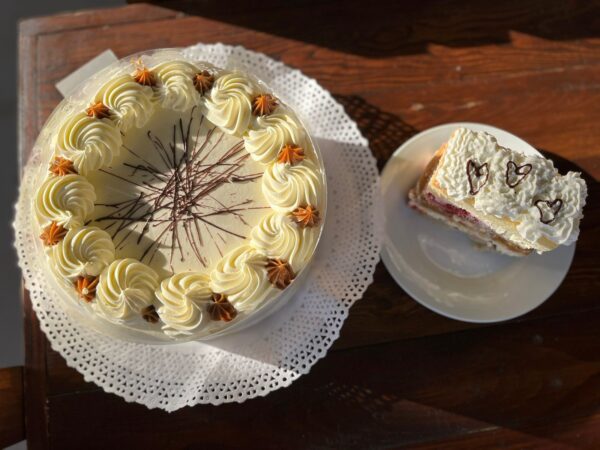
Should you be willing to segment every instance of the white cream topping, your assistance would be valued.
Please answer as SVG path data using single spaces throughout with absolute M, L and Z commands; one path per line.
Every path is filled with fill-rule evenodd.
M 189 62 L 179 60 L 164 62 L 153 68 L 152 71 L 158 79 L 160 96 L 163 107 L 180 111 L 184 111 L 199 103 L 200 97 L 193 83 L 193 77 L 198 72 L 198 68 Z
M 298 164 L 292 165 L 276 163 L 267 168 L 264 173 L 262 180 L 262 191 L 270 206 L 276 211 L 280 213 L 285 213 L 290 212 L 299 207 L 309 205 L 319 207 L 322 184 L 319 170 L 315 163 L 307 158 Z
M 82 112 L 69 117 L 59 129 L 56 146 L 59 154 L 72 161 L 78 173 L 85 175 L 89 172 L 111 164 L 114 157 L 120 153 L 122 138 L 118 127 L 109 119 L 97 119 Z
M 540 200 L 552 202 L 556 199 L 562 199 L 562 206 L 556 215 L 556 219 L 549 224 L 541 224 L 540 219 L 540 211 L 536 205 L 530 206 L 527 214 L 523 214 L 517 228 L 518 233 L 529 241 L 534 242 L 546 238 L 557 244 L 567 245 L 576 241 L 579 234 L 579 224 L 582 217 L 582 210 L 585 205 L 587 193 L 587 186 L 579 173 L 570 172 L 563 176 L 558 176 L 545 186 L 539 189 L 534 198 Z
M 251 233 L 251 238 L 250 245 L 269 258 L 277 259 L 281 259 L 289 263 L 296 274 L 305 267 L 315 247 L 318 236 L 318 227 L 308 227 L 302 228 L 291 222 L 290 216 L 278 214 L 273 212 L 266 215 L 258 225 L 254 227 Z
M 213 292 L 227 295 L 228 300 L 240 311 L 250 311 L 256 309 L 263 301 L 271 289 L 266 270 L 267 258 L 248 245 L 243 245 L 224 255 L 210 275 L 211 280 L 210 287 Z
M 154 107 L 152 101 L 154 93 L 150 86 L 143 86 L 136 82 L 130 74 L 124 74 L 106 82 L 96 95 L 96 102 L 101 102 L 110 109 L 113 116 L 111 117 L 122 131 L 127 131 L 133 126 L 140 128 L 148 121 L 152 114 Z
M 105 231 L 96 227 L 89 227 L 85 226 L 77 229 L 70 230 L 62 241 L 52 248 L 51 259 L 54 268 L 61 277 L 67 280 L 73 281 L 79 276 L 98 276 L 106 266 L 114 260 L 115 256 L 115 248 L 112 240 L 109 234 Z
M 288 115 L 280 113 L 257 117 L 255 128 L 247 131 L 244 135 L 244 140 L 245 148 L 254 160 L 266 164 L 274 163 L 281 148 L 288 144 L 295 144 L 307 151 L 307 144 L 303 128 L 299 125 L 295 119 Z
M 110 320 L 117 321 L 124 321 L 139 313 L 142 309 L 152 304 L 154 300 L 154 293 L 158 286 L 158 276 L 155 271 L 148 266 L 132 258 L 114 260 L 101 274 L 96 291 L 96 300 L 94 305 L 98 313 Z
M 156 296 L 162 305 L 158 309 L 158 313 L 164 324 L 163 329 L 166 334 L 174 336 L 190 334 L 201 326 L 206 317 L 205 310 L 206 304 L 212 299 L 212 292 L 209 287 L 210 278 L 206 274 L 191 272 L 180 272 L 162 281 L 160 287 L 156 292 Z
M 93 186 L 82 175 L 71 174 L 63 176 L 49 176 L 42 184 L 37 191 L 34 205 L 38 222 L 43 228 L 54 221 L 68 229 L 80 227 L 93 211 L 96 195 Z
M 500 218 L 507 218 L 517 223 L 516 232 L 508 231 L 510 239 L 523 239 L 535 247 L 539 245 L 538 241 L 545 238 L 556 244 L 568 244 L 576 240 L 578 235 L 578 227 L 587 193 L 586 185 L 578 173 L 570 172 L 562 177 L 555 168 L 552 161 L 539 156 L 528 156 L 500 146 L 494 137 L 486 133 L 460 128 L 452 135 L 436 172 L 436 179 L 452 200 L 471 202 L 475 210 Z M 552 202 L 557 199 L 562 199 L 562 206 L 551 223 L 545 225 L 540 219 L 540 212 L 534 203 L 539 200 Z M 478 177 L 471 170 L 471 185 L 467 171 L 467 166 L 469 159 L 479 166 L 487 163 L 487 168 L 482 169 L 482 176 Z M 489 179 L 483 184 L 485 171 L 489 172 Z M 472 194 L 472 185 L 480 189 L 476 194 Z M 528 165 L 532 165 L 528 174 L 523 174 L 529 170 Z M 509 180 L 507 184 L 507 169 Z
M 230 73 L 220 77 L 216 80 L 210 93 L 207 98 L 205 105 L 207 119 L 227 133 L 240 136 L 245 132 L 249 125 L 252 117 L 252 96 L 255 90 L 249 79 L 238 73 Z

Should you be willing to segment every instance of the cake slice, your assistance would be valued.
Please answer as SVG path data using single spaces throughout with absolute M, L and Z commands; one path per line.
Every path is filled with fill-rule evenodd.
M 579 173 L 571 172 L 561 176 L 551 161 L 543 157 L 526 155 L 500 146 L 491 134 L 458 128 L 438 150 L 430 161 L 416 185 L 409 193 L 409 205 L 422 212 L 466 233 L 483 246 L 514 256 L 526 255 L 534 251 L 540 253 L 552 250 L 561 245 L 568 245 L 577 239 L 587 192 L 586 184 Z

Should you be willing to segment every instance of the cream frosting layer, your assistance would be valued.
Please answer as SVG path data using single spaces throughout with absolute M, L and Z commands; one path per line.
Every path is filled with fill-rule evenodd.
M 270 115 L 260 116 L 256 119 L 256 124 L 254 128 L 247 131 L 244 135 L 244 141 L 246 149 L 254 160 L 266 164 L 271 164 L 277 161 L 278 154 L 281 148 L 288 144 L 294 144 L 300 146 L 306 151 L 307 142 L 304 130 L 292 116 L 279 113 Z
M 87 227 L 86 226 L 76 229 L 70 230 L 62 241 L 52 248 L 52 261 L 56 272 L 63 278 L 67 280 L 73 281 L 79 276 L 98 276 L 106 266 L 107 266 L 115 259 L 115 248 L 112 240 L 110 236 L 107 232 L 96 227 Z
M 63 176 L 51 176 L 46 179 L 39 188 L 35 197 L 35 210 L 38 222 L 43 228 L 53 221 L 68 229 L 80 227 L 93 211 L 96 195 L 93 186 L 82 175 L 70 174 Z
M 435 179 L 453 201 L 463 201 L 471 203 L 475 210 L 498 218 L 509 219 L 516 223 L 516 228 L 503 230 L 509 239 L 528 242 L 536 248 L 540 246 L 548 247 L 542 242 L 547 240 L 555 245 L 572 243 L 577 239 L 582 211 L 587 193 L 585 182 L 578 173 L 570 172 L 564 176 L 560 175 L 551 160 L 538 156 L 529 156 L 500 146 L 494 137 L 486 133 L 460 128 L 453 133 L 448 143 L 435 175 Z M 562 202 L 560 209 L 554 214 L 544 216 L 535 204 L 539 201 L 552 203 L 557 200 Z M 538 204 L 545 208 L 543 202 Z M 550 219 L 550 223 L 542 223 Z
M 72 116 L 65 121 L 59 131 L 56 144 L 59 154 L 72 161 L 78 173 L 84 175 L 91 171 L 110 165 L 115 157 L 120 153 L 122 138 L 118 127 L 109 119 L 97 119 L 82 112 Z
M 199 103 L 200 96 L 193 83 L 193 77 L 198 71 L 197 67 L 186 61 L 181 60 L 162 62 L 152 70 L 158 79 L 161 103 L 164 107 L 179 111 L 184 111 Z
M 155 271 L 148 266 L 132 258 L 114 260 L 100 275 L 99 283 L 96 289 L 96 299 L 94 306 L 98 312 L 108 319 L 119 322 L 129 319 L 138 314 L 144 308 L 152 304 L 155 298 L 154 294 L 159 284 L 159 278 Z
M 270 206 L 276 211 L 280 213 L 286 213 L 307 205 L 319 207 L 322 185 L 320 171 L 316 164 L 308 158 L 297 164 L 292 165 L 277 163 L 273 164 L 265 170 L 262 181 L 262 191 Z
M 266 269 L 267 257 L 248 245 L 242 245 L 224 256 L 211 273 L 210 287 L 213 292 L 226 295 L 227 299 L 234 305 L 237 310 L 243 311 L 254 310 L 264 301 L 271 288 L 267 275 Z
M 250 245 L 263 254 L 271 258 L 284 260 L 290 264 L 296 273 L 306 266 L 311 256 L 316 244 L 318 237 L 318 229 L 311 227 L 302 228 L 292 222 L 289 216 L 276 213 L 273 212 L 265 216 L 259 224 L 252 229 L 251 236 Z
M 190 334 L 201 327 L 205 319 L 205 307 L 212 297 L 212 292 L 209 287 L 210 279 L 208 275 L 202 273 L 188 272 L 180 272 L 162 281 L 160 287 L 156 292 L 156 296 L 162 305 L 158 309 L 158 314 L 164 323 L 163 330 L 169 335 Z
M 207 119 L 226 132 L 240 137 L 244 131 L 245 132 L 249 125 L 252 117 L 252 96 L 255 90 L 254 86 L 248 78 L 236 72 L 223 75 L 216 80 L 205 104 Z
M 111 117 L 122 131 L 127 131 L 133 126 L 140 128 L 148 121 L 152 114 L 154 109 L 152 100 L 154 94 L 151 87 L 141 85 L 135 81 L 131 75 L 124 74 L 110 80 L 102 86 L 96 96 L 96 102 L 101 102 L 110 109 Z

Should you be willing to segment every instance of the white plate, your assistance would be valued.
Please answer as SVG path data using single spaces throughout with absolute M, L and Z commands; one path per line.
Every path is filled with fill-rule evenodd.
M 472 322 L 494 322 L 510 319 L 526 313 L 543 303 L 559 286 L 569 270 L 576 245 L 564 246 L 542 255 L 535 254 L 519 258 L 478 249 L 466 235 L 415 211 L 406 205 L 408 192 L 416 183 L 433 154 L 449 137 L 456 128 L 461 127 L 485 131 L 495 136 L 500 145 L 529 154 L 539 154 L 533 147 L 521 139 L 503 130 L 487 125 L 461 122 L 438 126 L 419 133 L 397 149 L 382 171 L 381 183 L 386 222 L 382 257 L 384 264 L 397 283 L 418 302 L 435 312 L 454 319 Z

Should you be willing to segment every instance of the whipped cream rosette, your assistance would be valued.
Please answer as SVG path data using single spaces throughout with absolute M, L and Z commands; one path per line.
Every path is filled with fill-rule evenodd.
M 161 281 L 160 287 L 156 292 L 156 296 L 161 305 L 157 312 L 164 323 L 163 328 L 168 335 L 191 334 L 206 322 L 207 316 L 205 312 L 207 303 L 212 300 L 213 294 L 209 286 L 210 280 L 209 276 L 203 273 L 181 272 Z
M 215 82 L 206 102 L 206 115 L 207 119 L 228 133 L 235 135 L 241 135 L 248 127 L 252 118 L 252 99 L 258 93 L 258 88 L 246 77 L 239 73 L 230 73 L 218 78 Z
M 245 147 L 253 159 L 264 164 L 271 164 L 277 160 L 281 149 L 288 145 L 295 145 L 301 148 L 303 153 L 307 153 L 309 144 L 306 138 L 304 129 L 300 127 L 296 119 L 292 115 L 279 113 L 260 117 L 256 120 L 257 125 L 256 129 L 251 129 L 246 132 L 244 136 Z
M 123 74 L 112 79 L 105 83 L 100 89 L 95 97 L 94 104 L 100 103 L 106 107 L 106 116 L 114 119 L 119 129 L 125 131 L 129 130 L 132 126 L 139 128 L 145 125 L 153 113 L 154 108 L 153 99 L 153 91 L 151 87 L 142 85 L 135 81 L 132 75 L 128 74 Z
M 56 144 L 59 154 L 67 159 L 72 161 L 78 173 L 84 175 L 99 168 L 110 165 L 115 157 L 120 151 L 122 141 L 120 132 L 116 125 L 106 118 L 99 119 L 82 112 L 68 118 L 59 130 Z
M 267 257 L 249 246 L 240 246 L 221 259 L 211 274 L 210 288 L 213 292 L 224 294 L 237 310 L 241 311 L 254 309 L 260 305 L 269 293 L 271 288 L 266 270 L 268 261 Z
M 194 84 L 194 77 L 198 72 L 198 68 L 189 62 L 178 60 L 180 61 L 167 61 L 156 66 L 153 71 L 156 75 L 159 86 L 161 103 L 163 107 L 180 111 L 184 111 L 198 104 L 200 100 L 200 95 Z
M 294 270 L 299 270 L 307 264 L 311 256 L 311 249 L 315 247 L 317 241 L 319 236 L 318 230 L 314 227 L 302 227 L 295 223 L 290 216 L 273 212 L 265 216 L 257 226 L 252 230 L 250 245 L 269 258 L 279 258 L 288 261 Z
M 158 285 L 158 276 L 155 271 L 148 266 L 132 258 L 126 258 L 113 261 L 101 274 L 96 292 L 96 299 L 94 306 L 99 313 L 110 320 L 125 321 L 140 313 L 154 303 L 154 292 Z
M 108 266 L 115 258 L 115 249 L 114 244 L 110 236 L 107 232 L 96 227 L 91 227 L 83 226 L 69 231 L 61 242 L 52 248 L 52 261 L 56 272 L 62 277 L 67 280 L 72 281 L 81 276 L 98 276 L 106 266 Z
M 325 177 L 320 154 L 295 111 L 258 79 L 239 70 L 226 70 L 185 57 L 177 51 L 162 51 L 123 60 L 93 77 L 60 105 L 42 132 L 50 144 L 43 156 L 48 161 L 32 204 L 49 268 L 70 294 L 67 305 L 100 331 L 158 342 L 172 342 L 209 337 L 241 328 L 274 310 L 291 298 L 300 275 L 307 269 L 319 241 L 326 209 Z
M 316 170 L 316 165 L 310 160 L 305 160 L 295 165 L 280 163 L 271 164 L 265 171 L 262 182 L 262 188 L 265 197 L 272 206 L 273 209 L 281 213 L 291 212 L 304 205 L 318 205 L 320 202 L 320 198 L 322 190 L 322 181 Z
M 84 222 L 90 215 L 94 207 L 94 202 L 96 198 L 94 187 L 83 176 L 72 174 L 59 177 L 48 177 L 41 185 L 38 189 L 34 203 L 36 215 L 39 223 L 42 227 L 54 222 L 67 228 L 76 228 L 82 226 Z

